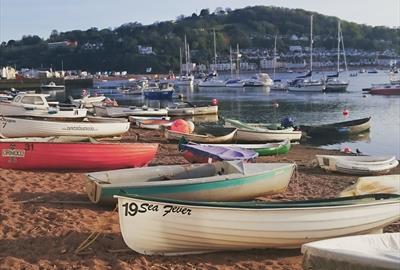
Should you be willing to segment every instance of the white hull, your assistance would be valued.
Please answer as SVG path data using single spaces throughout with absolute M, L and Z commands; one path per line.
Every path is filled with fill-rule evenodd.
M 101 104 L 105 99 L 107 97 L 103 96 L 86 96 L 81 99 L 72 99 L 71 102 L 74 105 L 78 107 L 91 108 L 93 108 L 94 105 L 101 105 Z
M 309 85 L 305 84 L 307 85 L 293 86 L 288 86 L 288 90 L 292 92 L 322 92 L 325 90 L 325 86 L 323 84 L 313 85 L 314 84 Z
M 30 117 L 53 118 L 62 118 L 66 119 L 71 118 L 71 119 L 80 118 L 84 118 L 87 114 L 87 110 L 85 109 L 72 108 L 67 110 L 61 110 L 57 108 L 26 108 L 19 106 L 15 106 L 11 104 L 4 103 L 0 103 L 0 115 L 5 116 L 17 116 Z
M 288 130 L 278 130 L 260 131 L 252 130 L 238 129 L 235 139 L 239 142 L 248 142 L 261 143 L 287 140 L 294 141 L 299 141 L 302 135 L 302 131 L 294 131 L 290 129 Z
M 140 253 L 150 255 L 174 255 L 209 252 L 224 250 L 236 250 L 258 248 L 297 248 L 305 243 L 322 239 L 377 231 L 400 218 L 399 212 L 400 204 L 398 199 L 384 200 L 375 200 L 371 202 L 347 205 L 316 207 L 270 208 L 238 208 L 220 207 L 214 204 L 210 206 L 203 204 L 167 201 L 165 202 L 136 198 L 117 196 L 118 200 L 120 227 L 125 243 L 132 249 Z M 142 208 L 146 210 L 141 212 L 133 210 Z M 133 211 L 127 211 L 128 206 Z M 151 206 L 149 211 L 146 204 Z
M 325 240 L 309 243 L 302 246 L 303 260 L 303 265 L 304 269 L 322 269 L 326 270 L 345 269 L 359 270 L 386 269 L 398 270 L 400 267 L 400 233 L 389 233 L 385 234 L 365 235 L 344 237 Z
M 103 106 L 94 106 L 94 110 L 96 115 L 100 116 L 109 117 L 118 117 L 139 116 L 166 116 L 168 112 L 166 109 L 161 109 L 147 108 L 147 109 L 132 107 L 122 107 L 116 106 L 118 107 L 110 106 L 111 107 Z
M 130 122 L 84 122 L 74 122 L 52 121 L 33 120 L 17 118 L 4 117 L 0 119 L 0 136 L 9 138 L 14 137 L 38 137 L 61 136 L 76 136 L 99 137 L 108 137 L 121 135 L 129 130 L 130 126 Z
M 208 80 L 206 81 L 202 81 L 198 83 L 198 87 L 225 87 L 225 81 L 219 80 Z
M 242 88 L 244 87 L 244 83 L 229 83 L 228 85 L 228 82 L 225 86 L 228 88 Z
M 206 106 L 202 107 L 197 107 L 177 108 L 169 108 L 168 111 L 168 115 L 171 116 L 189 116 L 198 115 L 217 114 L 218 112 L 218 106 Z
M 347 188 L 338 195 L 342 197 L 348 196 L 352 196 L 370 194 L 386 193 L 387 194 L 400 194 L 400 174 L 395 175 L 371 176 L 358 178 L 357 183 Z
M 394 157 L 384 157 L 362 156 L 340 156 L 320 155 L 316 155 L 319 164 L 322 169 L 344 173 L 351 174 L 360 175 L 364 175 L 383 174 L 388 172 L 392 169 L 398 166 L 399 162 Z

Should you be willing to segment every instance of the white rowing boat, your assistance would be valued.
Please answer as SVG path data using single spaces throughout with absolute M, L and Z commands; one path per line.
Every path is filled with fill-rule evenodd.
M 128 131 L 130 127 L 130 123 L 127 121 L 114 121 L 110 122 L 96 121 L 83 121 L 79 122 L 65 121 L 48 121 L 19 118 L 5 117 L 0 117 L 0 133 L 3 138 L 22 137 L 38 137 L 61 136 L 76 136 L 99 137 L 105 137 L 118 136 Z
M 132 106 L 128 107 L 120 106 L 103 106 L 94 105 L 94 110 L 96 115 L 106 117 L 117 117 L 140 116 L 158 116 L 156 117 L 162 116 L 166 116 L 168 112 L 166 109 L 150 108 L 146 106 L 140 107 Z
M 389 172 L 392 169 L 398 166 L 399 162 L 396 160 L 395 156 L 345 156 L 323 155 L 316 155 L 319 165 L 323 169 L 336 172 L 346 173 L 348 174 L 365 175 L 384 174 Z
M 338 195 L 342 197 L 348 196 L 352 196 L 369 194 L 386 193 L 396 194 L 400 194 L 400 173 L 395 175 L 388 175 L 376 176 L 360 177 L 355 184 L 347 188 Z
M 298 248 L 304 243 L 340 236 L 378 232 L 384 227 L 400 219 L 400 195 L 388 194 L 380 194 L 320 200 L 289 202 L 197 202 L 143 197 L 128 194 L 123 196 L 118 196 L 118 209 L 121 230 L 124 241 L 132 249 L 140 253 L 150 255 L 176 255 L 217 251 L 224 250 L 236 250 L 258 248 Z
M 363 235 L 343 237 L 313 242 L 306 244 L 302 246 L 303 260 L 303 268 L 316 270 L 320 269 L 327 270 L 345 269 L 358 270 L 396 270 L 400 269 L 400 233 L 388 233 L 384 234 Z

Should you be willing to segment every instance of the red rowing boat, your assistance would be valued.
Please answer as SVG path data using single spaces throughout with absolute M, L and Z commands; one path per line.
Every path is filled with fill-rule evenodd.
M 400 95 L 400 85 L 388 85 L 384 86 L 379 86 L 371 88 L 369 92 L 370 94 L 379 95 Z
M 158 148 L 158 144 L 139 143 L 78 143 L 74 142 L 68 143 L 46 142 L 28 142 L 9 141 L 5 142 L 0 142 L 0 148 L 1 152 L 0 161 L 0 168 L 9 169 L 36 170 L 82 170 L 86 171 L 95 170 L 110 170 L 124 168 L 139 167 L 146 166 L 155 156 Z

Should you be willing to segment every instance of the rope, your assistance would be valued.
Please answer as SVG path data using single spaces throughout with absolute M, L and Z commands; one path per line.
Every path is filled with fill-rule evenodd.
M 100 236 L 102 232 L 100 231 L 96 232 L 92 232 L 77 248 L 74 252 L 75 254 L 79 254 L 80 253 L 87 248 L 96 241 L 96 239 Z M 111 213 L 112 214 L 117 211 L 118 207 L 118 204 Z

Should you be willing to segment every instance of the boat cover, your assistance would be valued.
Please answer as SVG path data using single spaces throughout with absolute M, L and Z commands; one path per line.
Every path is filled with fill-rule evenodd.
M 190 151 L 196 155 L 215 158 L 220 160 L 224 160 L 228 161 L 233 160 L 250 160 L 256 158 L 258 155 L 258 153 L 254 151 L 240 148 L 232 147 L 215 146 L 192 144 L 182 144 L 179 148 L 183 151 Z
M 362 235 L 336 238 L 308 243 L 303 245 L 301 249 L 303 255 L 303 269 L 323 269 L 327 270 L 334 269 L 368 270 L 373 269 L 400 269 L 400 233 L 389 233 L 386 234 Z

